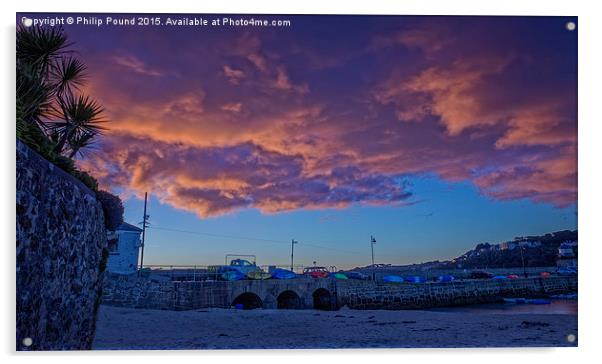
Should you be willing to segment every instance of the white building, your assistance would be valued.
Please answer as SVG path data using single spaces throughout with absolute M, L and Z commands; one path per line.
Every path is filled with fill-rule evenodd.
M 141 245 L 141 237 L 142 229 L 127 223 L 123 222 L 118 228 L 117 230 L 109 235 L 109 256 L 107 264 L 107 271 L 120 274 L 130 274 L 136 272 L 139 256 L 139 249 Z
M 558 252 L 559 258 L 572 258 L 576 255 L 574 253 L 573 246 L 571 245 L 566 243 L 562 243 L 558 248 Z
M 500 250 L 513 250 L 517 246 L 516 242 L 509 241 L 500 244 Z
M 541 246 L 541 242 L 539 241 L 522 241 L 517 244 L 521 247 L 527 248 L 525 247 L 536 247 Z

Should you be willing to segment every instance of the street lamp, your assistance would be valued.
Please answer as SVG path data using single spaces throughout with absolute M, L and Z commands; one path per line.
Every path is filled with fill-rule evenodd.
M 375 271 L 374 254 L 374 248 L 373 250 L 374 245 L 376 242 L 375 238 L 372 235 L 370 238 L 371 246 L 372 264 L 372 278 L 374 282 L 375 280 Z
M 297 242 L 299 241 L 295 241 L 294 239 L 292 239 L 291 244 L 291 271 L 295 272 L 294 271 L 294 245 L 299 243 Z
M 523 252 L 524 246 L 523 246 L 519 244 L 520 249 L 521 257 L 522 264 L 524 277 L 527 278 L 527 275 L 525 263 L 524 256 Z

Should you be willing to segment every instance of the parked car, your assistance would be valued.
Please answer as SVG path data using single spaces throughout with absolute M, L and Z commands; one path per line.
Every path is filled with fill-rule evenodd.
M 315 266 L 313 267 L 308 267 L 304 268 L 303 275 L 308 276 L 314 278 L 326 278 L 330 275 L 328 271 L 325 267 L 321 267 Z
M 217 272 L 221 277 L 222 279 L 230 281 L 244 279 L 252 272 L 262 271 L 256 264 L 244 259 L 233 259 L 229 265 L 219 266 L 217 268 Z
M 227 267 L 232 270 L 236 270 L 246 275 L 251 272 L 260 270 L 260 269 L 256 264 L 244 259 L 233 259 Z
M 489 279 L 493 278 L 493 274 L 485 271 L 474 271 L 470 273 L 469 278 L 472 279 Z

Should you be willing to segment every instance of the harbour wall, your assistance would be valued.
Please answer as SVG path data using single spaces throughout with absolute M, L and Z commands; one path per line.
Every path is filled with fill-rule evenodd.
M 346 305 L 350 308 L 355 309 L 417 309 L 442 306 L 448 306 L 496 302 L 505 297 L 545 297 L 556 294 L 577 292 L 577 276 L 567 277 L 556 276 L 545 278 L 526 278 L 495 280 L 484 279 L 478 280 L 463 280 L 448 282 L 416 283 L 384 284 L 375 284 L 371 282 L 361 282 L 347 281 L 343 284 L 338 285 L 337 294 L 339 306 Z
M 545 297 L 550 295 L 577 292 L 577 277 L 522 278 L 509 280 L 465 280 L 441 283 L 405 283 L 397 284 L 366 281 L 300 278 L 289 280 L 245 280 L 233 282 L 219 281 L 205 282 L 157 280 L 152 278 L 111 274 L 107 274 L 105 278 L 103 297 L 103 304 L 125 307 L 171 310 L 188 310 L 214 307 L 228 308 L 239 304 L 246 308 L 337 309 L 344 306 L 354 309 L 410 309 L 492 302 L 497 301 L 505 297 Z

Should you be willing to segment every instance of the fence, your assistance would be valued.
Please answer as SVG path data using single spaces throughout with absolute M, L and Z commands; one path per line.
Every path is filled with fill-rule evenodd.
M 144 265 L 139 274 L 146 276 L 151 276 L 156 279 L 176 281 L 216 281 L 221 280 L 219 269 L 222 265 Z M 472 271 L 477 271 L 480 269 L 431 269 L 427 270 L 403 269 L 385 266 L 375 268 L 376 281 L 382 282 L 384 277 L 388 275 L 411 276 L 420 276 L 429 281 L 436 281 L 440 275 L 451 275 L 458 279 L 470 279 L 470 275 Z M 495 275 L 506 275 L 515 274 L 522 277 L 523 273 L 522 268 L 499 268 L 486 270 Z M 551 272 L 554 276 L 555 267 L 531 267 L 526 269 L 528 277 L 537 277 L 542 272 Z M 289 270 L 291 269 L 290 265 L 261 265 L 256 266 L 267 273 L 277 268 Z M 302 274 L 306 266 L 302 265 L 295 265 L 292 270 L 298 274 Z M 372 272 L 371 268 L 365 268 L 355 271 L 359 271 L 370 277 Z M 328 266 L 327 268 L 331 273 L 339 271 L 335 266 Z
M 158 279 L 177 281 L 215 281 L 220 280 L 220 275 L 219 268 L 224 265 L 144 265 L 139 272 L 141 275 L 148 276 Z M 270 272 L 274 269 L 282 269 L 291 270 L 291 265 L 259 265 L 257 267 L 266 272 Z M 305 265 L 294 265 L 293 271 L 298 274 L 302 274 L 305 268 Z M 336 267 L 332 266 L 328 268 L 332 272 L 336 271 Z
M 471 273 L 475 271 L 485 271 L 495 275 L 517 275 L 522 277 L 524 272 L 522 267 L 499 268 L 476 268 L 464 269 L 452 268 L 448 269 L 434 268 L 416 268 L 388 266 L 376 266 L 374 270 L 377 281 L 381 281 L 383 277 L 388 275 L 411 276 L 419 276 L 430 281 L 435 280 L 442 275 L 451 275 L 458 279 L 466 279 L 470 278 Z M 529 277 L 537 277 L 543 272 L 550 272 L 553 276 L 558 267 L 526 267 L 525 270 Z M 372 268 L 368 267 L 355 270 L 370 276 L 372 275 Z

